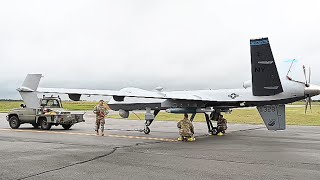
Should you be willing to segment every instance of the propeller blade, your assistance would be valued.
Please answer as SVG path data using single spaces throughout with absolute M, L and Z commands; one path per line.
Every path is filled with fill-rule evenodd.
M 303 71 L 305 79 L 305 85 L 307 85 L 307 79 L 305 66 L 303 64 Z
M 305 102 L 306 100 L 305 109 L 305 113 L 306 115 L 308 104 L 308 99 L 306 97 Z
M 309 105 L 310 110 L 312 113 L 312 103 L 311 105 L 312 101 L 312 98 L 309 96 L 307 96 L 305 100 L 306 101 L 305 108 L 305 114 L 306 114 L 308 106 Z
M 308 101 L 310 109 L 310 110 L 312 114 L 312 107 L 311 109 L 312 104 L 311 106 L 312 100 L 310 96 L 308 99 L 309 103 Z
M 311 67 L 309 67 L 309 80 L 308 84 L 310 85 L 311 81 Z

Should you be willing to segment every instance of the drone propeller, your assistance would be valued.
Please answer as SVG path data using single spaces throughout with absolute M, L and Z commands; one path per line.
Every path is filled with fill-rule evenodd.
M 311 80 L 311 67 L 309 67 L 309 80 L 308 78 L 309 81 L 308 82 L 310 86 Z
M 305 100 L 306 104 L 305 105 L 305 114 L 306 114 L 308 106 L 309 105 L 310 110 L 312 113 L 312 107 L 311 109 L 312 105 L 311 103 L 312 101 L 311 97 L 307 96 Z
M 308 87 L 310 86 L 311 76 L 311 67 L 309 67 L 309 73 L 308 78 L 307 80 L 306 69 L 304 65 L 303 66 L 303 70 L 305 81 L 305 86 Z
M 307 81 L 307 79 L 305 66 L 303 66 L 303 70 L 305 78 L 305 86 L 308 87 L 310 86 L 311 78 L 311 67 L 309 67 L 309 76 Z M 312 107 L 311 109 L 312 104 L 311 106 L 312 101 L 311 96 L 308 94 L 304 95 L 306 96 L 305 102 L 306 100 L 305 109 L 305 114 L 306 114 L 308 106 L 309 105 L 310 110 L 312 113 Z

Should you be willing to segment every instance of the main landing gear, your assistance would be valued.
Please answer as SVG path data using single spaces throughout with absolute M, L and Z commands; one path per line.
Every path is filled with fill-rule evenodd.
M 190 120 L 192 123 L 196 115 L 196 113 L 193 113 L 190 118 Z
M 216 121 L 218 117 L 220 114 L 221 113 L 212 112 L 212 114 L 210 114 L 210 116 L 206 113 L 204 113 L 206 121 L 207 127 L 208 127 L 208 131 L 209 135 L 218 135 L 219 131 L 218 130 L 219 128 L 218 127 L 214 127 L 212 123 L 212 119 L 214 121 Z M 196 114 L 195 113 L 190 117 L 190 120 L 192 123 L 194 119 Z
M 153 114 L 151 111 L 151 108 L 146 108 L 145 121 L 145 126 L 143 131 L 145 134 L 149 134 L 150 133 L 150 129 L 149 126 L 151 125 L 155 118 L 158 114 L 161 111 L 159 110 L 154 110 Z
M 210 119 L 209 115 L 206 113 L 204 113 L 208 129 L 209 136 L 210 135 L 216 135 L 217 133 L 217 128 L 213 126 L 212 121 Z

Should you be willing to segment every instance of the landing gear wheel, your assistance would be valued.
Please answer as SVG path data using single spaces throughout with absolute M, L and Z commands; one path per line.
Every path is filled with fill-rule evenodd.
M 62 124 L 62 126 L 65 130 L 69 130 L 70 129 L 72 125 L 70 124 Z
M 44 119 L 41 119 L 40 124 L 41 129 L 43 130 L 47 130 L 51 129 L 51 127 L 52 125 L 48 123 L 46 118 L 42 118 Z
M 146 126 L 144 130 L 145 135 L 146 134 L 149 134 L 150 132 L 150 128 Z
M 32 123 L 32 125 L 34 129 L 38 129 L 39 127 L 39 125 L 34 123 Z
M 218 133 L 216 128 L 214 128 L 209 132 L 213 135 L 217 135 Z
M 18 118 L 19 117 L 13 116 L 11 118 L 10 116 L 9 123 L 10 127 L 13 129 L 18 129 L 20 126 L 20 122 Z

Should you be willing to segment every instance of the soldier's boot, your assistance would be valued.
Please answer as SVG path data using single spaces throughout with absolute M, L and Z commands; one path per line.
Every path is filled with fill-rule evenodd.
M 101 135 L 102 136 L 104 136 L 104 132 L 102 130 Z
M 216 135 L 221 136 L 225 135 L 223 134 L 225 133 L 220 132 Z
M 96 135 L 98 136 L 99 135 L 99 131 L 97 129 L 96 131 Z
M 191 141 L 195 141 L 195 137 L 193 135 L 191 136 L 186 140 Z

